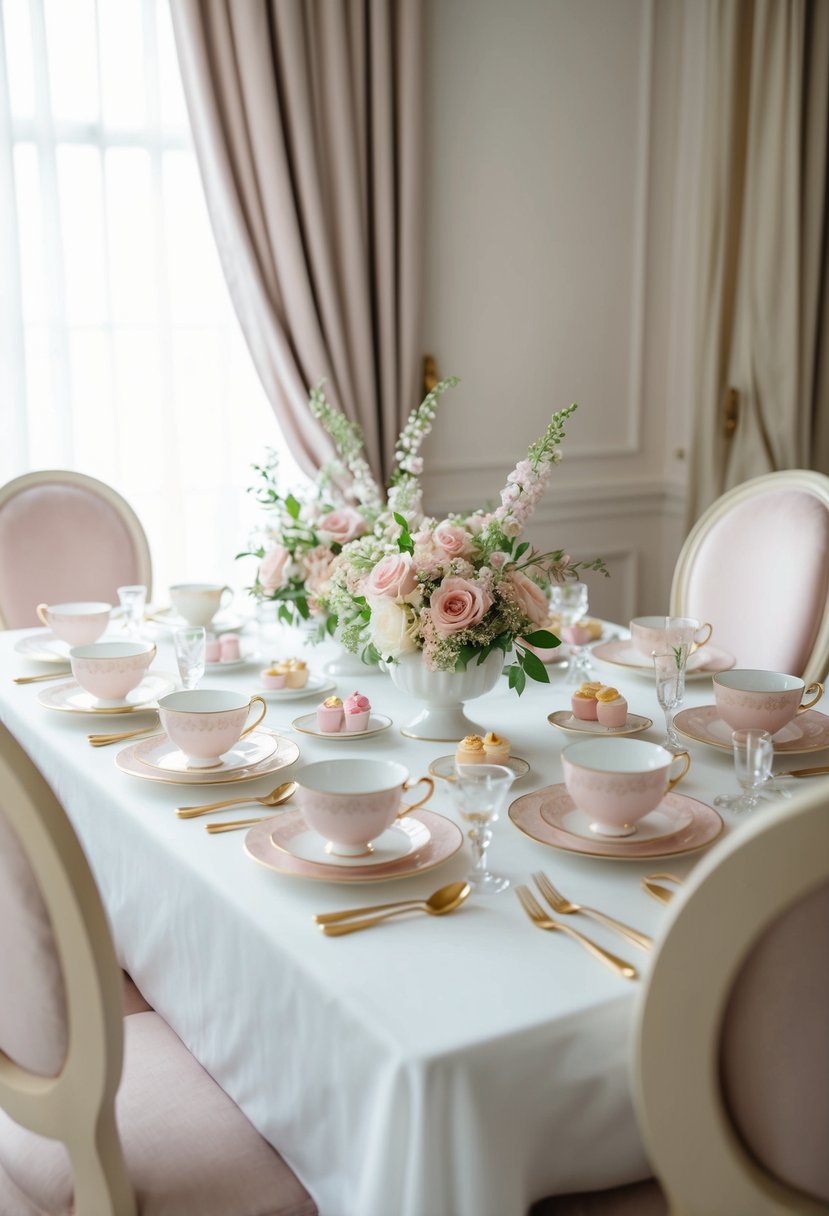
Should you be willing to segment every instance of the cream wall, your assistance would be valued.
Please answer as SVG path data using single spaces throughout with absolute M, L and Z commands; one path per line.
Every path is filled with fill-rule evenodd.
M 429 0 L 428 58 L 426 281 L 423 349 L 436 354 L 440 373 L 461 375 L 462 386 L 446 396 L 427 451 L 426 502 L 439 513 L 495 500 L 508 470 L 545 426 L 552 411 L 576 400 L 581 405 L 568 430 L 564 457 L 529 536 L 537 544 L 605 558 L 613 578 L 589 575 L 592 611 L 618 620 L 666 609 L 671 570 L 683 533 L 684 463 L 674 454 L 686 443 L 687 367 L 693 337 L 689 288 L 693 251 L 688 224 L 689 164 L 676 151 L 693 147 L 694 128 L 687 109 L 689 14 L 680 0 Z

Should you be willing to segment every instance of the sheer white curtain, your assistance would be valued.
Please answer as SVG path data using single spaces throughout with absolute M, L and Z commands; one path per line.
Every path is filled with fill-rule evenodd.
M 1 0 L 0 22 L 0 482 L 35 468 L 60 467 L 80 470 L 110 483 L 130 501 L 145 525 L 152 549 L 157 599 L 163 599 L 169 583 L 182 579 L 223 580 L 238 588 L 251 579 L 251 566 L 234 562 L 258 516 L 247 490 L 251 462 L 262 458 L 266 447 L 284 448 L 281 434 L 253 368 L 230 304 L 208 221 L 182 97 L 167 0 Z M 286 452 L 283 468 L 299 481 L 300 474 Z

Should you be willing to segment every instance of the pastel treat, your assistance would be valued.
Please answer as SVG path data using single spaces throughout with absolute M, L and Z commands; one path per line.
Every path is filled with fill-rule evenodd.
M 309 675 L 307 664 L 302 659 L 294 658 L 287 661 L 286 665 L 286 687 L 296 689 L 303 688 L 307 684 Z
M 573 625 L 566 626 L 561 629 L 560 635 L 563 641 L 573 646 L 581 646 L 585 645 L 592 640 L 592 634 L 585 624 L 578 623 Z
M 511 744 L 510 740 L 493 732 L 488 732 L 483 738 L 483 743 L 486 762 L 494 764 L 504 764 L 509 760 Z
M 614 687 L 603 687 L 596 695 L 597 722 L 607 727 L 616 728 L 625 726 L 628 713 L 628 702 Z
M 371 710 L 371 705 L 368 697 L 355 691 L 344 701 L 345 727 L 347 732 L 359 732 L 368 729 Z
M 286 673 L 284 667 L 273 664 L 260 673 L 260 681 L 263 687 L 274 690 L 283 689 L 286 685 Z
M 239 638 L 237 634 L 224 634 L 220 640 L 220 662 L 237 662 L 241 657 Z
M 584 683 L 572 694 L 571 705 L 573 716 L 579 720 L 590 721 L 597 721 L 597 694 L 603 686 L 593 682 Z
M 206 638 L 205 647 L 205 661 L 211 663 L 218 663 L 221 659 L 221 644 L 218 638 L 210 636 Z
M 458 743 L 455 755 L 456 764 L 464 764 L 483 763 L 487 760 L 482 737 L 477 735 L 468 735 Z
M 344 709 L 342 700 L 335 695 L 326 699 L 322 704 L 317 707 L 316 713 L 318 729 L 324 733 L 339 733 L 342 728 L 344 720 Z

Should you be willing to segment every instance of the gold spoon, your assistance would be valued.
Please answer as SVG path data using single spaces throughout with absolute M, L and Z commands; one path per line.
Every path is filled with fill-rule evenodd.
M 16 684 L 21 685 L 44 681 L 53 680 L 73 675 L 71 670 L 66 670 L 54 671 L 44 674 L 16 677 L 12 680 Z
M 671 882 L 681 886 L 683 881 L 678 877 L 669 873 L 658 873 L 642 877 L 641 882 L 643 890 L 658 901 L 666 904 L 670 902 L 674 895 L 673 891 L 661 885 L 658 880 Z
M 353 909 L 344 912 L 320 914 L 313 918 L 325 935 L 338 936 L 373 926 L 389 918 L 411 911 L 424 911 L 431 915 L 440 916 L 452 912 L 466 900 L 471 891 L 470 885 L 463 881 L 453 883 L 439 889 L 426 899 L 417 899 Z M 367 913 L 378 913 L 363 919 L 353 919 Z
M 227 832 L 253 825 L 274 817 L 268 816 L 258 816 L 253 818 L 248 818 L 235 821 L 217 822 L 209 823 L 205 825 L 206 831 L 211 834 L 215 834 Z
M 214 810 L 222 809 L 229 806 L 256 803 L 270 807 L 280 805 L 291 797 L 296 788 L 296 781 L 290 781 L 279 785 L 270 794 L 260 797 L 245 796 L 198 806 L 177 808 L 176 813 L 180 818 L 186 819 L 196 817 Z

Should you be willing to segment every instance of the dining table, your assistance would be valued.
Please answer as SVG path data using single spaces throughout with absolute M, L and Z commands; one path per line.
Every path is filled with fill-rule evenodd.
M 543 1196 L 628 1183 L 650 1174 L 631 1095 L 632 1027 L 652 954 L 579 913 L 566 921 L 636 967 L 637 980 L 620 976 L 563 933 L 540 931 L 525 914 L 515 890 L 543 870 L 569 899 L 609 914 L 658 940 L 668 909 L 642 889 L 642 877 L 659 870 L 684 878 L 699 858 L 750 818 L 712 809 L 716 795 L 738 792 L 728 737 L 683 737 L 692 763 L 676 794 L 692 828 L 664 832 L 643 849 L 640 837 L 605 842 L 564 819 L 550 827 L 536 793 L 563 790 L 562 750 L 585 735 L 573 731 L 566 664 L 550 663 L 548 684 L 530 681 L 520 697 L 502 676 L 492 692 L 465 707 L 480 726 L 508 737 L 520 771 L 494 830 L 487 862 L 511 884 L 498 894 L 474 894 L 449 916 L 404 915 L 361 932 L 329 938 L 314 920 L 314 914 L 427 895 L 469 872 L 473 855 L 448 782 L 440 775 L 421 818 L 435 837 L 423 857 L 358 878 L 335 861 L 296 865 L 288 834 L 282 849 L 273 844 L 281 824 L 296 823 L 294 801 L 272 810 L 268 824 L 211 835 L 205 824 L 270 813 L 256 802 L 183 820 L 175 808 L 245 796 L 257 799 L 316 760 L 362 757 L 398 761 L 413 779 L 450 770 L 455 744 L 414 739 L 400 732 L 417 707 L 376 667 L 329 679 L 325 667 L 338 653 L 333 641 L 301 650 L 312 676 L 309 690 L 267 694 L 264 726 L 277 733 L 286 763 L 251 780 L 204 784 L 134 763 L 139 740 L 95 748 L 86 741 L 90 731 L 153 730 L 153 710 L 84 712 L 62 694 L 72 675 L 25 685 L 12 679 L 51 671 L 36 655 L 37 630 L 0 631 L 0 717 L 41 769 L 74 824 L 100 889 L 120 961 L 152 1005 L 304 1183 L 324 1216 L 521 1216 Z M 666 731 L 649 667 L 625 664 L 627 630 L 607 624 L 592 660 L 595 679 L 619 689 L 640 721 L 640 739 L 661 743 Z M 334 691 L 343 699 L 356 690 L 368 696 L 379 727 L 372 734 L 313 734 L 314 708 Z M 253 624 L 243 631 L 239 663 L 210 665 L 198 686 L 260 695 L 263 660 Z M 148 622 L 159 690 L 177 679 L 169 628 Z M 827 762 L 829 738 L 818 729 L 804 743 L 776 761 L 781 770 Z M 701 667 L 688 673 L 682 710 L 712 713 L 712 677 Z M 774 798 L 753 814 L 774 814 Z

